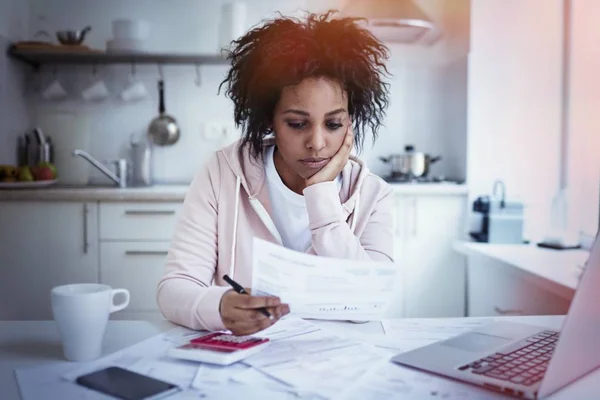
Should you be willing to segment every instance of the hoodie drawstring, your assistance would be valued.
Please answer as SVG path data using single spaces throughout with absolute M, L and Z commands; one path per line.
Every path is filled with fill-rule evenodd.
M 350 228 L 351 232 L 355 233 L 354 232 L 355 228 L 358 217 L 359 210 L 360 204 L 360 195 L 358 192 L 357 195 L 355 202 L 355 206 L 354 208 L 352 220 Z
M 231 260 L 230 265 L 229 272 L 231 279 L 234 279 L 235 265 L 235 254 L 236 246 L 237 230 L 239 211 L 241 179 L 238 175 L 236 178 L 236 185 L 235 200 L 236 198 L 235 207 L 234 218 L 233 233 L 231 253 Z

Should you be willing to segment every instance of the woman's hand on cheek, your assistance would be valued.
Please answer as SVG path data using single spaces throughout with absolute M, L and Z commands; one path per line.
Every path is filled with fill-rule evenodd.
M 308 179 L 306 181 L 306 185 L 307 187 L 315 184 L 334 180 L 343 169 L 347 163 L 353 146 L 354 138 L 351 125 L 350 123 L 347 128 L 344 140 L 339 150 L 324 167 Z

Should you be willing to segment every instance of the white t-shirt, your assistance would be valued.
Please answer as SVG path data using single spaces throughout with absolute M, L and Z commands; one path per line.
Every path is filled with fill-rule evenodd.
M 311 233 L 309 227 L 309 219 L 304 196 L 296 193 L 287 187 L 283 182 L 276 169 L 273 158 L 274 154 L 275 146 L 271 146 L 266 150 L 265 159 L 265 166 L 267 182 L 271 204 L 273 221 L 282 239 L 284 247 L 298 251 L 304 252 L 311 246 Z M 341 187 L 341 176 L 339 174 L 335 181 L 340 189 Z

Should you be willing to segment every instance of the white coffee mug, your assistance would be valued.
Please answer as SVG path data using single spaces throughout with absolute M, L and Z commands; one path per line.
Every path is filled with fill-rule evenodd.
M 87 361 L 95 359 L 101 356 L 104 336 L 110 314 L 123 309 L 129 305 L 130 293 L 125 289 L 112 289 L 109 285 L 81 283 L 83 284 L 72 284 L 54 287 L 51 292 L 51 303 L 53 314 L 61 335 L 64 356 L 67 360 L 76 361 Z M 125 300 L 119 305 L 114 304 L 114 296 L 120 293 L 124 294 Z
M 82 91 L 82 96 L 84 100 L 91 101 L 95 101 L 102 100 L 108 97 L 110 94 L 104 82 L 100 80 L 101 81 L 97 81 Z
M 132 81 L 129 86 L 124 89 L 121 93 L 121 99 L 125 101 L 135 101 L 144 99 L 148 94 L 148 93 L 143 83 L 138 81 Z
M 42 97 L 47 100 L 56 100 L 63 99 L 67 96 L 67 92 L 58 80 L 55 80 L 49 84 L 42 92 Z

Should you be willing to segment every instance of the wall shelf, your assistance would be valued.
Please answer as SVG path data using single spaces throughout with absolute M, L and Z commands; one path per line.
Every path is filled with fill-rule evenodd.
M 31 65 L 38 69 L 41 64 L 163 64 L 196 65 L 226 65 L 229 63 L 227 59 L 217 54 L 205 54 L 165 53 L 110 53 L 86 50 L 81 51 L 47 48 L 49 49 L 38 49 L 18 48 L 13 45 L 8 50 L 8 54 L 13 57 Z

